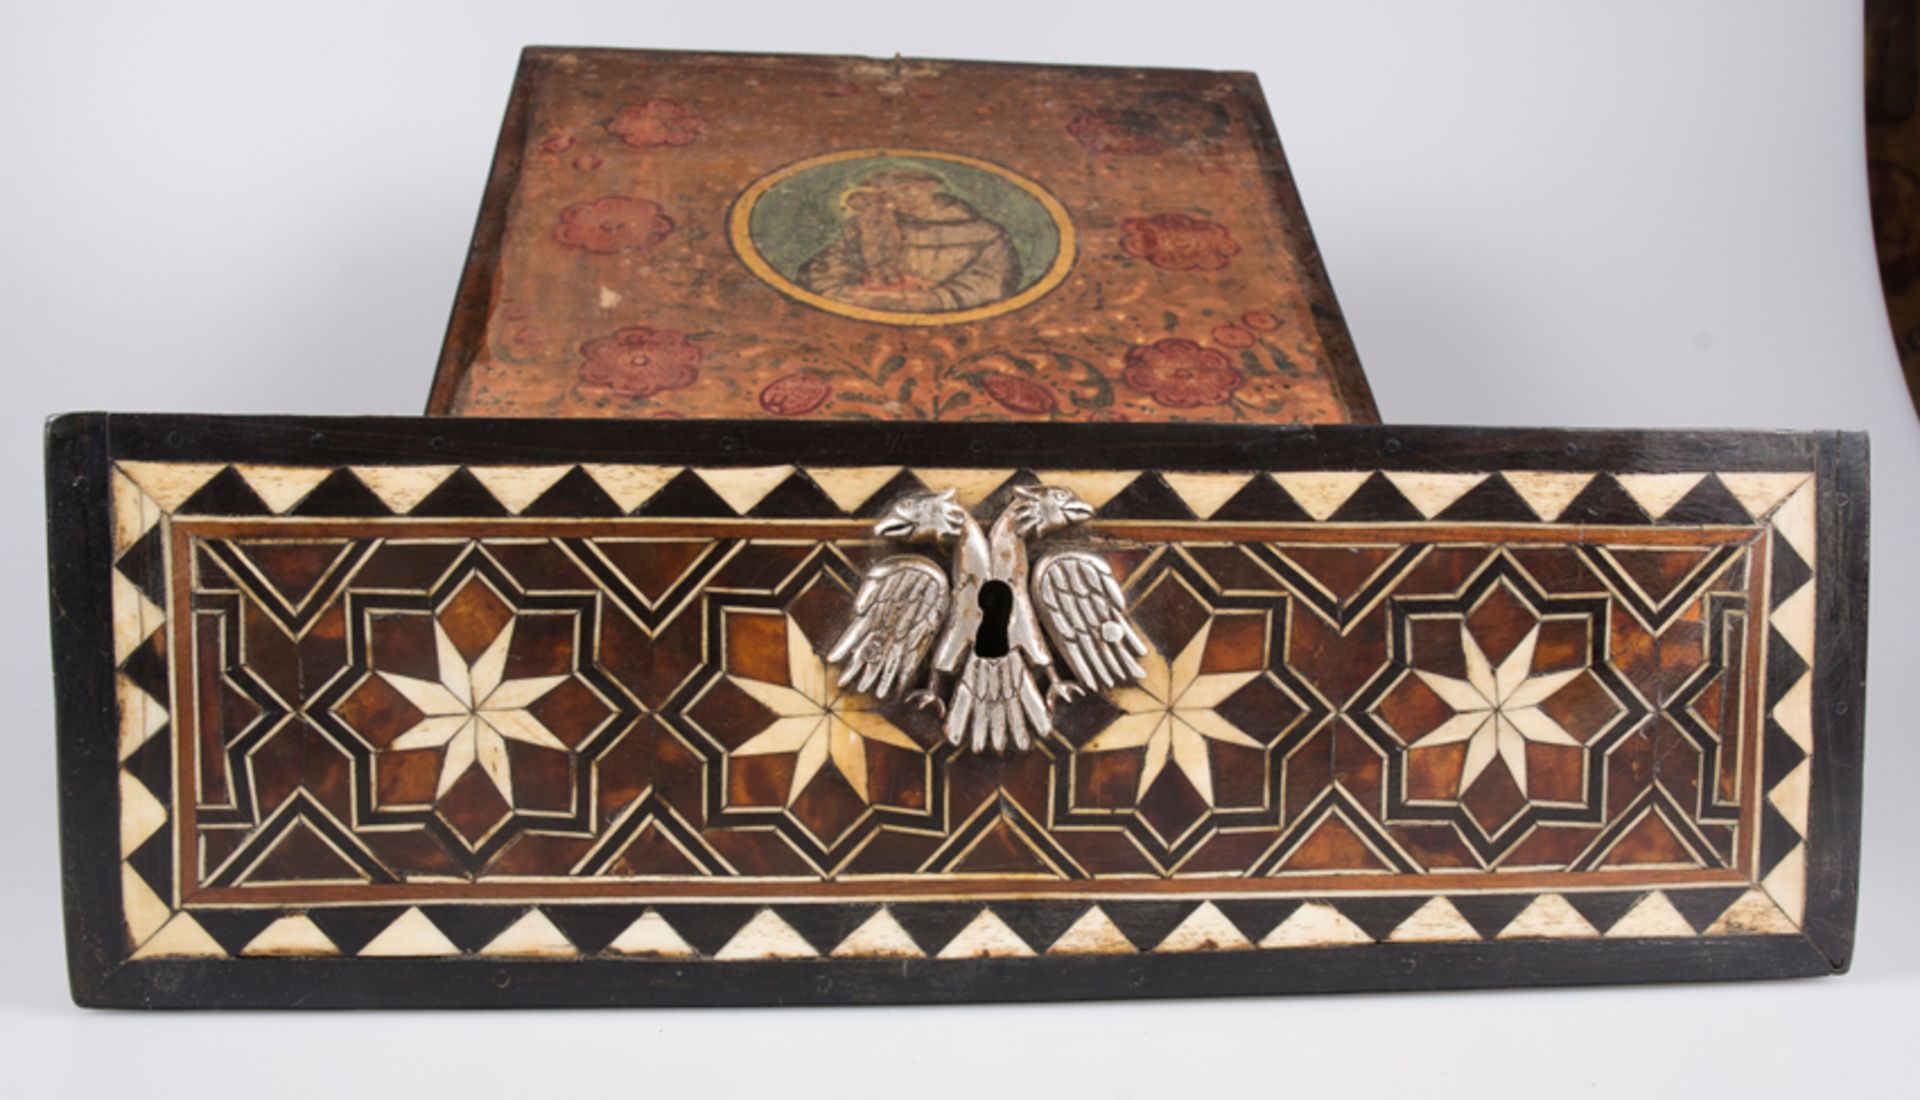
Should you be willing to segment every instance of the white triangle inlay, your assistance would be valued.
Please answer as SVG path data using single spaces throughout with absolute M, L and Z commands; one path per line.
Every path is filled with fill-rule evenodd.
M 698 952 L 689 944 L 655 911 L 647 910 L 608 945 L 607 950 L 621 955 L 672 958 L 689 958 L 697 956 Z
M 258 466 L 245 465 L 235 467 L 254 493 L 276 514 L 283 513 L 294 506 L 333 472 L 333 467 Z
M 956 502 L 968 509 L 975 508 L 1017 472 L 1012 469 L 915 469 L 912 473 L 932 491 L 939 492 L 951 488 L 956 491 Z
M 1817 605 L 1815 594 L 1816 582 L 1810 581 L 1803 585 L 1777 607 L 1770 617 L 1770 622 L 1801 657 L 1811 664 L 1814 660 Z
M 1750 889 L 1706 929 L 1705 935 L 1756 935 L 1791 934 L 1799 931 L 1797 926 L 1762 889 Z
M 780 466 L 707 468 L 696 468 L 695 473 L 736 512 L 745 515 L 775 488 L 793 474 L 794 466 Z
M 164 624 L 165 617 L 163 611 L 146 598 L 136 585 L 117 570 L 112 570 L 111 588 L 113 595 L 113 633 L 116 664 L 121 663 L 150 636 Z
M 224 468 L 225 463 L 122 462 L 117 466 L 154 500 L 164 512 L 171 513 L 175 510 Z
M 1615 474 L 1616 481 L 1652 519 L 1659 520 L 1707 476 L 1703 473 L 1668 473 L 1664 474 Z
M 1331 906 L 1323 903 L 1310 902 L 1301 906 L 1261 940 L 1260 947 L 1267 948 L 1313 947 L 1370 944 L 1376 941 L 1361 928 Z
M 717 952 L 715 958 L 725 960 L 784 958 L 788 959 L 817 957 L 818 952 L 772 909 L 762 909 Z
M 1480 934 L 1446 898 L 1437 896 L 1428 901 L 1392 930 L 1387 938 L 1389 942 L 1450 942 L 1480 940 Z
M 1718 478 L 1755 520 L 1762 520 L 1793 492 L 1807 481 L 1810 475 L 1805 473 L 1718 473 Z
M 130 866 L 123 863 L 121 867 L 123 912 L 130 941 L 136 944 L 143 943 L 150 938 L 164 925 L 171 914 L 171 909 Z
M 534 908 L 503 931 L 480 950 L 479 955 L 494 956 L 575 957 L 579 952 L 575 947 L 542 911 Z
M 623 512 L 632 513 L 682 472 L 684 467 L 662 466 L 585 464 L 582 468 L 608 495 Z
M 1248 473 L 1189 473 L 1162 471 L 1160 476 L 1200 519 L 1208 519 L 1243 489 L 1255 475 Z
M 843 958 L 924 958 L 924 953 L 885 907 L 875 912 L 832 950 L 831 956 Z
M 1098 954 L 1133 953 L 1136 949 L 1131 942 L 1110 919 L 1100 907 L 1094 906 L 1080 917 L 1047 948 L 1048 954 Z
M 1542 471 L 1502 471 L 1501 475 L 1542 521 L 1553 522 L 1594 478 L 1593 473 L 1573 473 Z
M 424 957 L 460 955 L 460 950 L 417 908 L 409 908 L 368 943 L 358 954 L 369 957 Z
M 111 493 L 114 529 L 114 555 L 117 559 L 160 520 L 161 508 L 128 475 L 116 470 L 111 478 Z
M 1798 924 L 1803 918 L 1805 907 L 1806 845 L 1798 845 L 1764 877 L 1761 884 L 1766 893 L 1777 903 L 1789 921 Z
M 1656 891 L 1641 899 L 1605 933 L 1606 938 L 1695 936 L 1697 932 L 1674 907 L 1663 892 Z
M 395 514 L 405 515 L 456 471 L 457 466 L 353 466 L 348 469 Z
M 990 909 L 984 909 L 939 952 L 937 957 L 944 959 L 985 957 L 1020 957 L 1034 955 L 1033 950 Z
M 140 781 L 122 770 L 119 775 L 121 857 L 125 858 L 149 838 L 157 830 L 167 824 L 168 812 Z
M 1423 472 L 1384 472 L 1387 479 L 1429 520 L 1446 509 L 1486 479 L 1488 474 L 1427 473 Z
M 1498 933 L 1498 939 L 1546 939 L 1591 938 L 1600 934 L 1561 894 L 1545 894 L 1536 898 Z
M 883 467 L 845 467 L 807 468 L 805 472 L 842 511 L 852 513 L 901 471 L 902 467 Z
M 340 953 L 336 945 L 304 914 L 283 917 L 276 920 L 250 941 L 239 953 L 244 956 L 332 956 Z
M 1212 902 L 1205 902 L 1190 914 L 1153 949 L 1158 952 L 1250 950 L 1254 946 Z
M 1326 520 L 1372 476 L 1369 471 L 1331 471 L 1327 472 L 1302 472 L 1274 473 L 1270 475 L 1314 520 Z
M 1804 752 L 1812 753 L 1813 748 L 1813 738 L 1811 726 L 1811 690 L 1812 676 L 1810 672 L 1802 675 L 1777 703 L 1772 712 L 1773 718 Z
M 1790 825 L 1803 835 L 1807 833 L 1810 792 L 1810 760 L 1803 760 L 1767 793 L 1768 801 L 1772 803 Z
M 1815 486 L 1811 482 L 1797 491 L 1773 515 L 1773 525 L 1808 566 L 1817 567 L 1816 527 L 1817 521 L 1814 505 L 1816 493 Z
M 135 960 L 170 957 L 227 958 L 225 951 L 189 913 L 181 912 L 174 915 L 165 925 L 129 957 Z
M 1102 507 L 1122 490 L 1144 474 L 1138 471 L 1081 470 L 1077 471 L 1047 471 L 1044 477 L 1046 483 L 1069 488 L 1095 509 Z
M 167 708 L 133 683 L 129 677 L 119 673 L 116 677 L 116 689 L 119 717 L 118 760 L 123 762 L 156 733 L 167 724 L 169 718 Z
M 510 467 L 490 467 L 471 466 L 467 469 L 510 512 L 517 515 L 554 485 L 574 467 L 568 465 L 552 466 Z

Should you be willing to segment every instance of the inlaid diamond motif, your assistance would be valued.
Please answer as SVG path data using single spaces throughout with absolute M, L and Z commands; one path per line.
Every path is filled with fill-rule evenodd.
M 510 620 L 475 662 L 466 662 L 442 624 L 435 621 L 434 631 L 440 679 L 433 681 L 383 672 L 377 674 L 421 712 L 421 720 L 389 744 L 394 751 L 440 748 L 444 751 L 435 795 L 445 795 L 469 768 L 477 764 L 509 806 L 513 803 L 512 769 L 506 746 L 508 740 L 562 752 L 570 751 L 528 708 L 568 678 L 560 675 L 505 679 L 505 666 L 515 624 Z
M 918 753 L 920 745 L 872 708 L 874 700 L 838 686 L 827 664 L 817 654 L 814 646 L 792 617 L 786 619 L 788 685 L 733 675 L 728 679 L 777 716 L 770 725 L 733 751 L 735 757 L 793 753 L 797 756 L 786 802 L 793 804 L 830 759 L 834 768 L 863 801 L 870 801 L 867 779 L 866 742 L 876 741 Z
M 1495 668 L 1464 623 L 1460 630 L 1468 675 L 1459 679 L 1416 668 L 1415 675 L 1456 713 L 1413 743 L 1418 747 L 1431 747 L 1465 741 L 1467 747 L 1457 787 L 1462 791 L 1470 788 L 1497 756 L 1524 795 L 1529 793 L 1527 747 L 1531 742 L 1577 748 L 1581 745 L 1542 705 L 1582 673 L 1579 668 L 1535 674 L 1532 667 L 1541 630 L 1536 625 Z
M 1145 746 L 1145 761 L 1140 773 L 1137 796 L 1143 800 L 1170 760 L 1210 807 L 1214 802 L 1214 784 L 1207 742 L 1212 740 L 1259 750 L 1265 746 L 1227 721 L 1215 708 L 1263 673 L 1260 669 L 1204 674 L 1200 670 L 1213 624 L 1207 623 L 1169 663 L 1155 646 L 1141 659 L 1146 671 L 1138 686 L 1119 688 L 1111 696 L 1123 715 L 1081 748 L 1090 754 Z

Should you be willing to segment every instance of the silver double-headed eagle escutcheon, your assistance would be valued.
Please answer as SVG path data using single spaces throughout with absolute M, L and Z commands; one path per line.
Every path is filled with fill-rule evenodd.
M 1033 486 L 1015 488 L 1013 499 L 986 530 L 954 500 L 955 491 L 912 493 L 895 502 L 873 529 L 877 537 L 938 544 L 953 541 L 951 576 L 933 558 L 911 553 L 884 557 L 869 568 L 856 597 L 852 620 L 826 658 L 841 669 L 839 684 L 884 699 L 906 690 L 932 652 L 926 683 L 906 695 L 907 702 L 942 713 L 947 740 L 976 752 L 1028 749 L 1054 729 L 1053 708 L 1093 689 L 1107 690 L 1139 680 L 1147 645 L 1127 615 L 1125 598 L 1108 562 L 1092 553 L 1065 549 L 1046 554 L 1029 570 L 1027 543 L 1092 517 L 1094 509 L 1068 488 Z M 1055 652 L 1073 672 L 1070 680 L 1056 670 Z

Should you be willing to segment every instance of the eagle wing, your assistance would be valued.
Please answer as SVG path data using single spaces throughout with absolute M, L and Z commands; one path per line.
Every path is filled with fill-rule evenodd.
M 1047 556 L 1033 572 L 1032 590 L 1039 614 L 1056 648 L 1064 655 L 1082 685 L 1106 689 L 1137 680 L 1146 674 L 1138 659 L 1148 654 L 1147 645 L 1127 616 L 1125 598 L 1108 562 L 1096 555 L 1069 550 Z
M 928 558 L 909 554 L 885 558 L 869 570 L 855 598 L 854 618 L 827 657 L 828 663 L 843 665 L 838 684 L 885 698 L 908 682 L 923 661 L 946 614 L 949 586 L 945 572 Z

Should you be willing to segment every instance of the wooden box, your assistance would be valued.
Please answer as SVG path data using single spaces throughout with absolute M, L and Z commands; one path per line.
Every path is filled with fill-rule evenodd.
M 427 411 L 438 415 L 956 420 L 1366 422 L 1378 419 L 1256 81 L 1250 74 L 817 57 L 530 49 L 522 60 Z
M 1851 955 L 1858 860 L 1866 593 L 1865 440 L 1849 435 L 1143 425 L 658 423 L 642 436 L 614 421 L 298 419 L 94 415 L 58 419 L 49 430 L 48 481 L 65 891 L 73 993 L 82 1004 L 136 1007 L 766 1003 L 1069 998 L 1775 977 L 1842 971 Z M 1052 723 L 1028 739 L 951 738 L 953 718 L 864 682 L 842 685 L 849 637 L 875 577 L 941 574 L 944 553 L 899 539 L 901 503 L 917 501 L 960 530 L 993 522 L 992 554 L 1031 562 L 1058 676 L 1085 689 L 1033 699 Z M 1048 580 L 1067 561 L 1110 644 L 1138 635 L 1131 683 L 1094 682 Z M 1059 517 L 1006 546 L 998 519 L 1060 501 Z M 977 629 L 975 663 L 1009 659 Z M 952 583 L 974 571 L 963 539 Z

